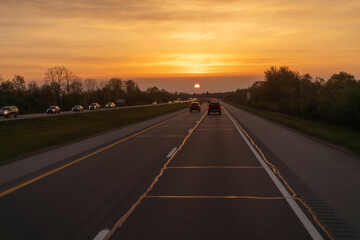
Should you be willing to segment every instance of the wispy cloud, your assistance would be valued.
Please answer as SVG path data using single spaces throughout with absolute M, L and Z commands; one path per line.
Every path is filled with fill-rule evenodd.
M 205 75 L 215 75 L 220 73 L 253 74 L 262 74 L 263 70 L 270 65 L 285 64 L 308 72 L 315 71 L 315 74 L 327 74 L 343 69 L 350 71 L 354 74 L 360 74 L 360 30 L 360 2 L 356 0 L 341 1 L 333 0 L 304 1 L 284 0 L 256 0 L 252 1 L 238 0 L 223 1 L 219 0 L 185 0 L 181 1 L 159 0 L 49 0 L 0 0 L 0 34 L 1 48 L 0 71 L 6 75 L 21 74 L 30 79 L 42 78 L 44 69 L 55 64 L 65 65 L 84 76 L 97 74 L 103 76 L 119 75 L 136 76 L 189 73 L 201 73 Z

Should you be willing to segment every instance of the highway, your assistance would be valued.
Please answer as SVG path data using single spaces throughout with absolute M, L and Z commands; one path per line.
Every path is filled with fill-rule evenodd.
M 92 154 L 87 153 L 69 160 L 71 164 L 27 180 L 0 193 L 0 239 L 170 239 L 328 239 L 329 235 L 316 220 L 316 215 L 312 215 L 300 201 L 294 197 L 286 181 L 275 174 L 276 166 L 267 164 L 262 152 L 241 127 L 235 118 L 225 109 L 222 115 L 206 115 L 206 106 L 202 105 L 202 112 L 186 112 L 101 149 Z
M 133 108 L 146 107 L 157 106 L 162 105 L 166 105 L 169 103 L 160 103 L 158 104 L 149 104 L 141 105 L 127 106 L 111 108 L 112 109 L 102 107 L 100 110 L 88 110 L 87 106 L 83 106 L 84 108 L 85 109 L 81 112 L 63 111 L 62 110 L 60 114 L 48 114 L 45 112 L 46 108 L 45 110 L 44 108 L 44 113 L 26 114 L 22 114 L 18 115 L 16 118 L 12 116 L 8 118 L 2 117 L 0 117 L 0 122 L 3 121 L 9 121 L 13 120 L 26 119 L 44 117 L 53 117 L 62 115 L 77 114 L 92 112 L 105 111 L 119 109 Z M 20 113 L 21 113 L 21 109 L 20 108 Z

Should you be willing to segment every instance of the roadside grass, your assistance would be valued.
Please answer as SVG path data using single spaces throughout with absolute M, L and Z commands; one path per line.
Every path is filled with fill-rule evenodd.
M 309 121 L 304 120 L 293 117 L 283 114 L 279 113 L 260 110 L 237 104 L 228 103 L 236 107 L 254 114 L 276 122 L 295 129 L 299 131 L 328 142 L 332 144 L 338 145 L 339 147 L 354 153 L 360 157 L 360 133 L 349 129 L 344 127 L 325 124 Z
M 100 133 L 129 124 L 135 123 L 182 109 L 188 106 L 188 103 L 183 103 L 179 104 L 174 104 L 146 107 L 104 111 L 66 115 L 62 115 L 51 117 L 47 117 L 9 121 L 0 122 L 0 163 L 8 162 L 16 158 L 32 152 L 62 144 Z

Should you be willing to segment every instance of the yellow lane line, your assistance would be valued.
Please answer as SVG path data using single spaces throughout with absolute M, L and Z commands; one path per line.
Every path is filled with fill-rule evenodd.
M 199 131 L 233 131 L 237 130 L 233 128 L 234 129 L 223 129 L 219 128 L 221 129 L 217 128 L 216 129 L 214 128 L 200 128 L 196 130 Z
M 148 198 L 158 198 L 177 199 L 252 199 L 271 200 L 282 200 L 286 198 L 284 197 L 266 197 L 248 196 L 206 196 L 166 196 L 158 195 L 160 196 L 154 195 L 149 195 L 145 197 Z
M 201 118 L 196 124 L 193 128 L 184 139 L 180 146 L 177 149 L 163 166 L 160 172 L 149 186 L 147 189 L 138 199 L 130 208 L 116 223 L 108 234 L 104 240 L 109 240 L 116 230 L 117 229 L 121 227 L 129 216 L 133 213 L 136 208 L 147 195 L 153 188 L 156 183 L 157 183 L 159 179 L 163 174 L 167 166 L 176 155 L 182 148 L 187 140 L 201 122 L 206 115 L 206 114 L 207 113 L 203 114 Z
M 263 167 L 261 166 L 175 166 L 171 167 L 167 167 L 166 169 L 263 169 Z
M 39 176 L 33 178 L 25 182 L 10 188 L 2 192 L 0 192 L 0 198 L 9 194 L 26 186 L 59 171 L 79 162 L 85 159 L 95 155 L 118 144 L 123 142 L 150 130 L 162 124 L 172 120 L 183 114 L 181 114 L 176 116 L 156 124 L 143 130 L 129 136 L 125 138 L 115 142 L 109 145 L 89 154 L 73 161 L 62 166 L 45 173 Z
M 179 137 L 183 137 L 186 135 L 140 135 L 135 137 L 140 138 L 170 138 Z

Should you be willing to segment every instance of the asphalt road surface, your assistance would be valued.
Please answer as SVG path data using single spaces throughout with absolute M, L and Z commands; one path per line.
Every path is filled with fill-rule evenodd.
M 28 114 L 21 114 L 16 117 L 16 118 L 12 116 L 8 118 L 2 117 L 0 117 L 0 121 L 6 121 L 22 119 L 36 118 L 43 117 L 51 117 L 63 115 L 76 114 L 98 111 L 104 111 L 118 109 L 130 108 L 147 107 L 152 106 L 165 105 L 169 103 L 162 103 L 158 104 L 149 104 L 143 105 L 127 106 L 112 108 L 110 109 L 102 107 L 100 110 L 88 110 L 84 105 L 84 110 L 81 112 L 63 111 L 62 110 L 60 114 L 46 114 L 44 109 L 44 113 Z
M 201 112 L 184 113 L 142 133 L 88 157 L 70 166 L 33 181 L 27 185 L 21 185 L 5 194 L 0 195 L 0 239 L 102 239 L 106 238 L 115 239 L 321 239 L 326 236 L 298 201 L 292 199 L 283 183 L 279 181 L 243 136 L 234 122 L 224 111 L 222 115 L 206 115 L 204 105 Z

